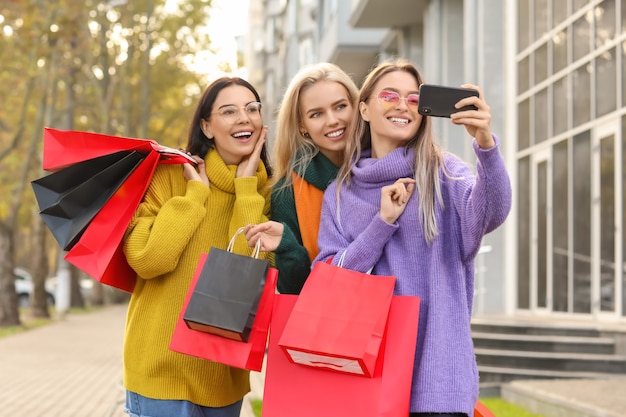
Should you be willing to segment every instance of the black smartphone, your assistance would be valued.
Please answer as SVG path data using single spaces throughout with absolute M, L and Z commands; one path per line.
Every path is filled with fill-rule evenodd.
M 452 113 L 468 110 L 475 110 L 478 108 L 472 105 L 463 107 L 458 109 L 454 107 L 457 102 L 464 98 L 479 95 L 478 91 L 473 89 L 459 88 L 436 85 L 428 84 L 422 84 L 419 89 L 419 96 L 418 113 L 424 116 L 445 117 L 450 117 Z

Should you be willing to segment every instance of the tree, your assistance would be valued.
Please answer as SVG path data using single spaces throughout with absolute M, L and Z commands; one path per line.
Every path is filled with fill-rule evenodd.
M 211 5 L 209 1 L 196 0 L 178 1 L 178 9 L 170 9 L 164 0 L 103 1 L 63 0 L 26 0 L 0 4 L 0 21 L 6 29 L 0 39 L 0 94 L 7 99 L 0 110 L 0 178 L 4 195 L 12 197 L 0 201 L 0 326 L 20 324 L 12 270 L 16 263 L 26 265 L 30 261 L 36 287 L 32 313 L 45 316 L 44 279 L 51 274 L 46 265 L 57 265 L 58 246 L 41 223 L 32 221 L 38 210 L 29 185 L 30 181 L 41 176 L 41 139 L 44 126 L 134 137 L 155 139 L 165 145 L 176 147 L 184 144 L 189 121 L 197 98 L 205 82 L 200 75 L 190 71 L 185 62 L 198 51 L 210 49 L 210 39 L 196 30 L 206 23 Z M 73 293 L 79 295 L 77 279 L 73 279 Z M 28 244 L 15 246 L 15 240 Z

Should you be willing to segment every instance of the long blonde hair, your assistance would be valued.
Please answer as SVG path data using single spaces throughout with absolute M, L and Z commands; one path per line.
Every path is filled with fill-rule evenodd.
M 443 208 L 443 201 L 439 176 L 439 171 L 444 167 L 442 150 L 433 137 L 430 117 L 423 117 L 415 137 L 410 140 L 405 146 L 405 150 L 413 147 L 415 151 L 414 170 L 414 177 L 416 181 L 416 191 L 419 198 L 419 212 L 426 239 L 430 244 L 439 233 L 435 215 L 435 198 Z M 338 203 L 340 189 L 343 183 L 350 184 L 353 167 L 361 156 L 363 150 L 371 148 L 371 133 L 369 123 L 362 118 L 360 112 L 357 111 L 347 131 L 348 142 L 345 149 L 344 161 L 338 175 L 338 182 L 336 191 Z M 405 71 L 414 77 L 418 86 L 423 83 L 423 79 L 416 67 L 408 60 L 401 58 L 395 58 L 384 61 L 371 70 L 365 79 L 360 91 L 359 102 L 366 102 L 374 93 L 374 89 L 380 78 L 387 74 L 397 71 Z
M 311 160 L 319 151 L 318 147 L 314 144 L 311 138 L 306 136 L 301 132 L 302 118 L 300 111 L 300 97 L 303 91 L 321 81 L 328 81 L 337 82 L 345 87 L 349 101 L 356 113 L 358 94 L 358 90 L 353 80 L 340 68 L 334 64 L 324 62 L 306 66 L 300 69 L 292 79 L 289 84 L 284 95 L 278 114 L 276 140 L 272 149 L 272 160 L 274 171 L 274 176 L 277 180 L 284 179 L 283 187 L 288 187 L 292 182 L 291 175 L 292 171 L 303 177 L 305 171 Z

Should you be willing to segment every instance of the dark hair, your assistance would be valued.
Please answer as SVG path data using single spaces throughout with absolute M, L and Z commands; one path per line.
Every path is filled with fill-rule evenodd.
M 186 151 L 204 158 L 210 149 L 215 148 L 215 142 L 213 138 L 209 139 L 204 133 L 201 128 L 201 121 L 205 119 L 209 120 L 212 112 L 213 106 L 219 93 L 225 88 L 236 85 L 244 87 L 251 91 L 254 94 L 256 101 L 261 102 L 260 96 L 254 87 L 247 81 L 238 77 L 221 77 L 210 84 L 204 92 L 199 102 L 191 123 Z M 271 170 L 268 159 L 266 145 L 264 144 L 260 157 L 264 165 L 269 177 L 271 177 Z

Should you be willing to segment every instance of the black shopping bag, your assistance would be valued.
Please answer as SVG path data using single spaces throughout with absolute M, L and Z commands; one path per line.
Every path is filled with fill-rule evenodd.
M 134 151 L 121 151 L 80 162 L 31 182 L 32 187 L 40 209 L 40 215 L 60 245 L 65 251 L 70 250 L 79 239 L 86 228 L 94 217 L 145 157 L 145 153 Z
M 232 249 L 236 236 L 244 230 L 240 228 L 231 240 L 227 250 L 212 247 L 207 257 L 183 317 L 185 322 L 190 329 L 201 331 L 240 341 L 247 342 L 256 314 L 268 271 L 270 261 L 258 259 L 258 244 L 252 256 L 246 256 L 233 253 Z

